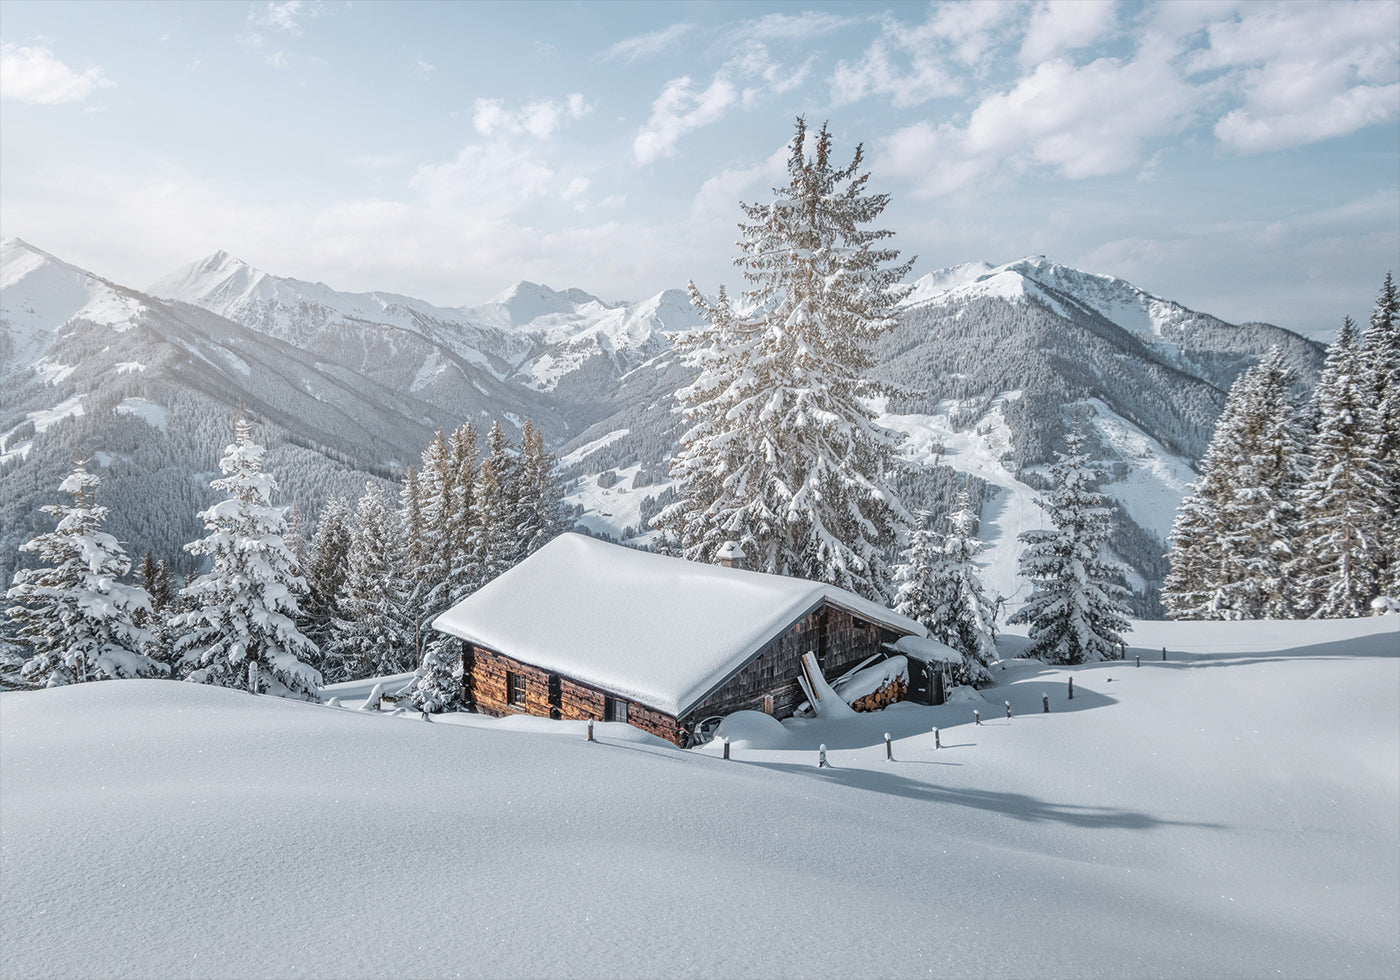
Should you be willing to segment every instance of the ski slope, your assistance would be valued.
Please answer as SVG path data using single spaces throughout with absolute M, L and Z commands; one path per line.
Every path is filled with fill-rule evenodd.
M 1015 660 L 977 700 L 749 731 L 724 762 L 718 744 L 684 753 L 624 725 L 599 724 L 592 744 L 577 723 L 361 712 L 163 681 L 123 681 L 0 695 L 0 971 L 7 977 L 859 976 L 1394 977 L 1400 970 L 1400 617 L 1334 623 L 1140 624 L 1127 662 L 1068 670 Z M 815 767 L 817 744 L 828 745 L 831 768 Z M 894 762 L 885 761 L 883 733 L 893 735 Z

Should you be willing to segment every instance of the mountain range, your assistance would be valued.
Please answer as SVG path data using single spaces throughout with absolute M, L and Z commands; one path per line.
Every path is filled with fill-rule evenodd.
M 602 299 L 585 291 L 519 282 L 482 307 L 445 308 L 389 292 L 356 293 L 268 274 L 220 251 L 138 290 L 111 282 L 14 238 L 0 242 L 0 572 L 7 580 L 18 559 L 14 548 L 48 521 L 37 509 L 51 500 L 74 454 L 93 455 L 111 476 L 102 487 L 113 530 L 137 554 L 149 549 L 172 558 L 201 531 L 193 514 L 212 499 L 207 484 L 240 405 L 258 417 L 282 491 L 308 523 L 328 495 L 358 496 L 366 480 L 394 480 L 440 427 L 499 419 L 512 431 L 532 418 L 557 452 L 583 527 L 644 544 L 646 519 L 668 499 L 666 464 L 685 426 L 673 394 L 693 377 L 665 336 L 700 323 L 683 291 L 671 288 L 633 304 Z M 1306 386 L 1321 365 L 1322 347 L 1294 333 L 1263 323 L 1231 324 L 1143 291 L 1124 280 L 1075 270 L 1037 256 L 1000 266 L 972 263 L 930 272 L 915 281 L 898 326 L 880 345 L 875 374 L 905 392 L 876 406 L 887 426 L 903 433 L 909 469 L 898 484 L 909 505 L 940 514 L 953 490 L 966 485 L 982 508 L 988 583 L 1004 597 L 1015 596 L 1016 533 L 1040 523 L 1034 495 L 1070 420 L 1077 414 L 1093 434 L 1121 520 L 1115 549 L 1128 564 L 1145 613 L 1154 612 L 1167 530 L 1235 376 L 1280 344 Z

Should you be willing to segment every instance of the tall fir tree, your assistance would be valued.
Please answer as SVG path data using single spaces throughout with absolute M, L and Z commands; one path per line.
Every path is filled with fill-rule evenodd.
M 1033 591 L 1025 606 L 1010 618 L 1011 623 L 1030 623 L 1029 642 L 1022 655 L 1054 664 L 1081 664 L 1122 658 L 1122 634 L 1131 628 L 1123 601 L 1128 591 L 1115 580 L 1122 568 L 1103 554 L 1111 529 L 1109 509 L 1103 506 L 1103 496 L 1093 489 L 1100 475 L 1088 456 L 1078 420 L 1067 437 L 1067 449 L 1051 468 L 1052 489 L 1041 501 L 1052 528 L 1023 532 L 1019 539 L 1028 545 L 1020 558 L 1020 574 L 1031 581 Z
M 475 563 L 484 585 L 511 567 L 516 550 L 516 541 L 510 521 L 512 510 L 496 468 L 496 458 L 494 454 L 481 460 L 477 489 L 478 518 L 475 543 Z
M 1364 379 L 1373 409 L 1377 440 L 1375 455 L 1386 491 L 1382 506 L 1382 549 L 1379 573 L 1383 588 L 1393 599 L 1400 600 L 1400 301 L 1392 276 L 1388 272 L 1371 315 L 1363 343 Z
M 517 544 L 515 562 L 520 561 L 532 554 L 563 530 L 562 506 L 563 490 L 555 475 L 555 458 L 545 450 L 543 432 L 527 419 L 522 431 L 514 525 Z
M 1163 586 L 1163 601 L 1174 619 L 1239 619 L 1291 618 L 1294 614 L 1290 567 L 1296 558 L 1297 498 L 1305 470 L 1306 432 L 1292 395 L 1296 377 L 1286 364 L 1281 349 L 1274 347 L 1258 365 L 1241 375 L 1234 383 L 1202 464 L 1203 473 L 1184 502 L 1172 532 L 1171 570 Z
M 963 654 L 964 661 L 952 671 L 959 682 L 981 687 L 991 683 L 990 665 L 997 660 L 995 641 L 995 607 L 987 596 L 975 559 L 985 548 L 976 536 L 978 517 L 971 510 L 969 493 L 964 486 L 959 492 L 952 510 L 932 577 L 941 608 L 931 629 L 933 637 Z
M 333 631 L 331 676 L 335 680 L 348 680 L 415 669 L 414 616 L 408 605 L 410 585 L 403 573 L 405 546 L 398 514 L 378 485 L 370 481 L 358 503 L 351 526 L 351 540 L 347 555 L 347 568 L 338 603 L 341 614 Z
M 189 608 L 172 618 L 187 679 L 241 689 L 249 684 L 250 663 L 260 692 L 316 700 L 322 676 L 306 662 L 318 658 L 317 646 L 298 629 L 299 597 L 305 595 L 306 583 L 295 571 L 295 560 L 284 539 L 284 509 L 270 504 L 276 481 L 261 469 L 266 451 L 254 438 L 252 423 L 240 415 L 235 424 L 235 442 L 228 446 L 219 465 L 224 476 L 210 484 L 228 497 L 200 514 L 209 534 L 185 546 L 186 551 L 209 560 L 211 567 L 180 591 Z
M 148 630 L 152 637 L 144 651 L 153 659 L 166 666 L 168 672 L 173 673 L 176 663 L 169 620 L 176 610 L 176 591 L 167 562 L 163 559 L 157 560 L 149 550 L 138 567 L 137 576 L 138 584 L 146 591 L 150 599 L 150 613 L 143 611 L 136 616 L 137 624 Z
M 1290 568 L 1299 589 L 1298 608 L 1313 619 L 1368 615 L 1371 601 L 1382 592 L 1382 573 L 1389 544 L 1384 541 L 1385 501 L 1391 496 L 1379 458 L 1380 436 L 1373 397 L 1365 382 L 1363 357 L 1353 321 L 1347 317 L 1329 352 L 1313 398 L 1318 430 L 1311 446 L 1312 467 L 1300 493 L 1300 553 Z
M 671 466 L 681 497 L 654 520 L 688 559 L 711 562 L 725 541 L 736 540 L 757 569 L 824 581 L 880 601 L 890 598 L 891 580 L 886 557 L 910 519 L 887 480 L 896 462 L 896 441 L 862 400 L 883 390 L 865 375 L 873 363 L 872 344 L 895 327 L 897 307 L 909 289 L 899 284 L 913 263 L 896 264 L 898 251 L 881 245 L 893 232 L 869 228 L 889 203 L 888 195 L 867 193 L 861 146 L 846 167 L 832 163 L 832 139 L 825 126 L 809 140 L 805 121 L 799 118 L 789 152 L 786 186 L 776 188 L 772 202 L 743 205 L 740 265 L 746 278 L 745 313 L 733 308 L 723 288 L 712 304 L 690 283 L 691 300 L 709 326 L 676 336 L 676 344 L 701 371 L 695 383 L 677 393 L 691 425 Z
M 473 592 L 481 583 L 481 576 L 473 546 L 479 514 L 476 498 L 477 488 L 476 474 L 480 455 L 475 427 L 468 421 L 455 429 L 450 440 L 451 464 L 453 468 L 452 497 L 446 504 L 448 510 L 446 527 L 448 562 L 445 592 L 442 601 L 446 604 L 455 603 Z
M 44 566 L 18 570 L 5 598 L 19 604 L 6 609 L 16 640 L 31 650 L 20 671 L 25 682 L 52 687 L 92 680 L 161 676 L 169 669 L 142 652 L 152 641 L 152 635 L 137 622 L 151 614 L 150 597 L 143 588 L 118 582 L 132 566 L 117 538 L 103 530 L 109 509 L 94 502 L 100 477 L 86 471 L 86 462 L 77 462 L 73 470 L 58 489 L 72 498 L 70 503 L 44 506 L 41 510 L 55 520 L 55 528 L 20 545 L 19 551 L 37 552 Z
M 320 648 L 326 647 L 336 622 L 343 616 L 338 602 L 347 571 L 347 559 L 351 538 L 351 511 L 347 500 L 332 496 L 323 507 L 311 540 L 305 549 L 299 569 L 307 584 L 305 600 L 301 605 L 301 629 Z M 312 665 L 324 670 L 324 661 Z

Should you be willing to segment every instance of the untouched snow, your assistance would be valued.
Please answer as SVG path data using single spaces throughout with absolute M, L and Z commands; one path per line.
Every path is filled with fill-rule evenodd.
M 733 759 L 721 761 L 721 741 L 685 754 L 624 726 L 599 723 L 591 745 L 578 722 L 373 714 L 162 681 L 120 681 L 0 695 L 0 959 L 6 976 L 837 976 L 1394 977 L 1400 969 L 1396 924 L 1400 919 L 1400 617 L 1338 623 L 1139 624 L 1133 640 L 1181 639 L 1170 660 L 1058 670 L 1016 660 L 979 702 L 927 708 L 907 705 L 839 721 L 780 724 L 751 714 L 726 721 Z M 827 743 L 830 769 L 815 768 L 817 744 Z M 894 762 L 885 762 L 883 732 L 894 735 Z
M 919 624 L 845 590 L 800 579 L 725 568 L 630 549 L 566 532 L 435 619 L 432 628 L 472 641 L 520 660 L 620 694 L 672 715 L 684 714 L 774 636 L 824 600 L 900 633 L 927 635 Z
M 591 532 L 620 537 L 627 528 L 642 529 L 642 533 L 628 539 L 626 543 L 637 545 L 649 545 L 659 534 L 646 526 L 641 515 L 642 508 L 648 499 L 660 495 L 676 482 L 671 480 L 634 489 L 632 483 L 643 466 L 639 463 L 629 467 L 617 469 L 617 482 L 606 488 L 600 486 L 600 473 L 581 477 L 563 499 L 565 504 L 583 507 L 583 513 L 576 521 Z M 603 447 L 590 444 L 575 452 L 592 451 Z
M 143 398 L 135 397 L 128 397 L 115 407 L 115 411 L 119 413 L 135 415 L 152 427 L 162 432 L 166 432 L 167 411 L 165 407 Z

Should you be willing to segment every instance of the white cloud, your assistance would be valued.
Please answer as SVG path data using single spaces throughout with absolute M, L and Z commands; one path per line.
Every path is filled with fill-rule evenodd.
M 886 41 L 877 38 L 857 63 L 839 62 L 831 79 L 832 100 L 838 105 L 848 104 L 873 95 L 887 95 L 895 107 L 915 106 L 935 97 L 958 94 L 962 89 L 961 83 L 950 76 L 936 60 L 919 54 L 914 55 L 908 70 L 902 70 L 893 63 Z
M 1069 51 L 1085 47 L 1098 40 L 1115 27 L 1117 13 L 1116 4 L 1110 0 L 1097 0 L 1091 3 L 1080 0 L 1041 0 L 1033 10 L 1019 56 L 1022 65 L 1033 65 Z
M 773 13 L 738 24 L 731 33 L 734 37 L 745 40 L 768 41 L 799 41 L 811 39 L 845 29 L 858 22 L 855 18 L 816 11 L 804 11 L 798 14 Z
M 507 109 L 503 100 L 477 98 L 473 108 L 473 125 L 478 133 L 489 138 L 499 135 L 515 135 L 527 133 L 541 140 L 549 138 L 565 120 L 582 118 L 594 109 L 580 93 L 572 93 L 562 102 L 543 100 L 529 103 L 515 110 Z
M 648 164 L 661 157 L 674 155 L 676 142 L 687 132 L 715 122 L 739 99 L 739 90 L 721 73 L 703 91 L 697 90 L 688 75 L 667 82 L 658 98 L 653 102 L 651 116 L 634 139 L 633 146 L 634 158 L 640 164 Z
M 58 104 L 82 101 L 96 89 L 114 84 L 106 78 L 100 66 L 78 73 L 54 57 L 48 48 L 43 46 L 27 47 L 4 42 L 0 47 L 0 97 L 33 104 Z
M 1228 147 L 1243 154 L 1300 145 L 1342 135 L 1400 117 L 1400 35 L 1394 27 L 1400 20 L 1400 4 L 1389 2 L 1327 4 L 1290 4 L 1244 8 L 1240 16 L 1209 25 L 1209 48 L 1194 55 L 1189 64 L 1194 73 L 1223 71 L 1224 80 L 1244 101 L 1220 118 L 1214 133 Z
M 621 61 L 625 64 L 630 64 L 640 58 L 656 56 L 695 29 L 695 25 L 687 23 L 677 23 L 666 28 L 644 34 L 626 38 L 612 45 L 599 56 L 604 61 Z
M 577 198 L 586 193 L 591 185 L 591 181 L 587 178 L 581 177 L 575 177 L 570 182 L 560 196 L 561 200 L 568 201 Z
M 548 162 L 532 154 L 517 150 L 508 144 L 496 142 L 484 145 L 470 145 L 461 149 L 453 160 L 446 163 L 420 166 L 410 180 L 410 187 L 422 194 L 432 204 L 440 206 L 464 206 L 494 213 L 510 213 L 528 201 L 545 195 L 554 182 L 555 172 Z
M 784 181 L 791 144 L 785 143 L 764 160 L 754 166 L 727 168 L 705 180 L 692 202 L 692 214 L 702 218 L 720 216 L 729 224 L 738 217 L 737 204 L 749 195 L 750 189 L 758 186 L 764 192 Z
M 1186 83 L 1170 63 L 1171 46 L 1148 36 L 1137 59 L 1125 63 L 1106 57 L 1080 67 L 1062 58 L 1041 64 L 1008 91 L 985 96 L 972 112 L 965 127 L 948 122 L 936 128 L 922 121 L 903 128 L 883 141 L 886 157 L 883 166 L 914 181 L 919 196 L 932 197 L 956 192 L 1002 172 L 1003 167 L 1049 166 L 1070 180 L 1119 173 L 1140 164 L 1149 141 L 1180 131 L 1191 119 L 1204 95 Z
M 994 0 L 987 2 L 948 3 L 932 6 L 924 24 L 910 25 L 889 16 L 882 19 L 881 34 L 855 62 L 839 61 L 830 78 L 832 99 L 838 106 L 873 96 L 887 96 L 895 107 L 911 107 L 937 97 L 961 94 L 965 88 L 960 78 L 967 66 L 979 66 L 989 50 L 1006 43 L 1017 28 L 1017 21 L 1024 4 Z

